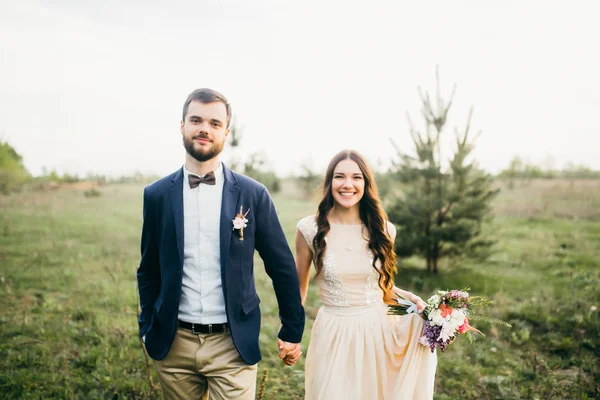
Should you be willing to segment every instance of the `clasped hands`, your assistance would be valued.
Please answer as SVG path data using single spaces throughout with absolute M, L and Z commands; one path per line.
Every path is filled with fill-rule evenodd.
M 300 343 L 293 343 L 282 341 L 281 339 L 277 339 L 277 341 L 279 352 L 278 356 L 282 361 L 285 365 L 291 366 L 295 364 L 298 360 L 302 354 Z

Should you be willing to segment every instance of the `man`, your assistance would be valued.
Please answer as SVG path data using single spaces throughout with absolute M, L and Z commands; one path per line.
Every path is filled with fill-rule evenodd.
M 279 307 L 282 326 L 278 335 L 279 357 L 288 365 L 294 364 L 301 354 L 300 343 L 304 327 L 304 310 L 301 304 L 298 279 L 293 258 L 268 191 L 262 184 L 230 170 L 220 162 L 219 157 L 230 131 L 231 108 L 224 95 L 209 89 L 198 89 L 189 95 L 184 105 L 181 132 L 186 153 L 185 165 L 174 173 L 148 186 L 144 191 L 143 225 L 141 243 L 141 259 L 137 274 L 141 311 L 139 319 L 140 332 L 148 353 L 153 359 L 165 399 L 196 399 L 209 397 L 213 399 L 255 399 L 257 363 L 261 358 L 258 340 L 260 325 L 259 298 L 255 289 L 253 265 L 254 249 L 258 250 L 273 284 Z

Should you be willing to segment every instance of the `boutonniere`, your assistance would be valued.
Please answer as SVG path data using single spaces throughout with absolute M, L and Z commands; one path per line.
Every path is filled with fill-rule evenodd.
M 240 240 L 244 240 L 243 233 L 243 229 L 248 226 L 247 225 L 248 220 L 245 218 L 248 213 L 250 210 L 249 208 L 244 214 L 243 212 L 243 208 L 244 207 L 240 206 L 240 211 L 232 221 L 233 223 L 233 230 L 238 230 L 239 238 Z

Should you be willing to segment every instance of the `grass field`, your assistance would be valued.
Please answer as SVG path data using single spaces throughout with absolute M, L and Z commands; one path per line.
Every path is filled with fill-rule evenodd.
M 145 358 L 137 334 L 137 305 L 135 272 L 139 258 L 139 236 L 141 224 L 141 186 L 114 185 L 101 187 L 100 197 L 84 197 L 82 187 L 62 188 L 46 192 L 25 192 L 0 199 L 0 391 L 2 399 L 160 399 L 155 374 Z M 431 277 L 423 272 L 424 261 L 414 258 L 401 262 L 397 285 L 426 296 L 436 289 L 471 287 L 472 292 L 492 298 L 496 305 L 488 313 L 513 323 L 513 330 L 477 324 L 489 336 L 471 345 L 461 338 L 444 354 L 440 354 L 435 399 L 600 399 L 600 321 L 597 308 L 600 304 L 600 181 L 545 181 L 517 182 L 513 190 L 504 189 L 494 203 L 496 218 L 487 230 L 497 241 L 492 257 L 485 263 L 463 260 L 442 263 L 440 276 Z M 264 399 L 303 399 L 303 359 L 294 367 L 284 367 L 276 357 L 275 337 L 279 324 L 271 283 L 258 265 L 256 283 L 262 300 L 263 325 L 260 339 L 264 359 L 259 365 L 259 381 L 265 369 L 269 370 Z M 316 204 L 283 194 L 274 197 L 287 236 L 292 246 L 295 224 L 301 217 L 312 214 Z M 313 286 L 306 307 L 308 317 L 303 346 L 306 350 L 319 301 Z

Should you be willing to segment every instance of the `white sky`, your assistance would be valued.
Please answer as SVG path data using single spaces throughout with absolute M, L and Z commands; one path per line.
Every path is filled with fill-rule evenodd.
M 594 1 L 367 1 L 260 1 L 56 0 L 52 1 L 0 0 L 0 137 L 18 149 L 31 173 L 40 174 L 42 166 L 83 174 L 89 171 L 114 175 L 136 172 L 167 174 L 181 165 L 184 153 L 179 132 L 182 105 L 189 92 L 198 87 L 211 87 L 227 95 L 241 124 L 245 126 L 243 143 L 246 153 L 264 148 L 274 168 L 284 175 L 308 161 L 315 169 L 323 169 L 330 158 L 342 148 L 356 148 L 376 164 L 387 164 L 394 153 L 389 136 L 408 152 L 411 147 L 405 111 L 420 125 L 417 87 L 435 89 L 435 66 L 439 64 L 444 94 L 449 95 L 453 82 L 458 85 L 450 122 L 463 128 L 469 106 L 475 105 L 473 128 L 483 130 L 474 154 L 482 166 L 496 173 L 517 154 L 530 161 L 560 167 L 570 160 L 600 170 L 600 123 L 600 58 L 597 53 L 600 41 L 600 2 Z M 454 136 L 453 127 L 445 132 L 446 155 Z

